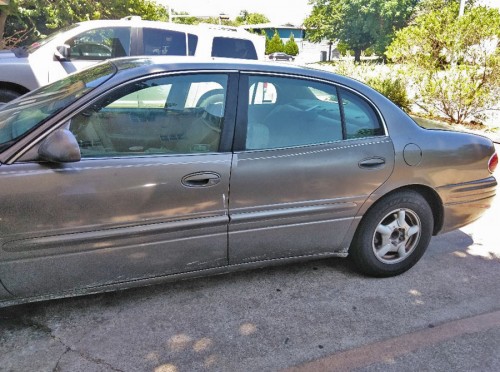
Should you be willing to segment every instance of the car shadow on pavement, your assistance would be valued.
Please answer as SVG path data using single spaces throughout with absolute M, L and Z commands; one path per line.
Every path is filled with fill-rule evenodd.
M 162 284 L 116 292 L 48 301 L 0 309 L 0 364 L 42 370 L 58 359 L 58 370 L 71 370 L 81 362 L 91 368 L 105 360 L 109 369 L 128 370 L 151 370 L 171 366 L 188 370 L 263 370 L 274 370 L 418 329 L 433 326 L 452 317 L 458 318 L 480 312 L 475 307 L 488 310 L 483 299 L 495 294 L 483 284 L 495 282 L 497 260 L 472 254 L 471 250 L 476 244 L 469 234 L 459 230 L 433 238 L 422 260 L 401 276 L 381 279 L 365 277 L 355 272 L 347 259 L 327 259 Z M 450 315 L 450 309 L 459 313 Z M 477 295 L 480 301 L 472 300 Z
M 282 281 L 292 281 L 303 277 L 305 271 L 315 272 L 329 270 L 338 279 L 349 280 L 349 278 L 373 279 L 358 273 L 349 259 L 337 258 L 329 258 L 256 269 L 252 269 L 225 274 L 198 278 L 187 279 L 112 292 L 66 298 L 51 300 L 20 305 L 0 309 L 0 320 L 9 319 L 19 326 L 27 325 L 31 323 L 21 320 L 27 317 L 41 315 L 47 308 L 63 306 L 67 309 L 73 308 L 78 309 L 83 306 L 116 307 L 125 305 L 129 302 L 140 302 L 151 298 L 166 291 L 189 291 L 195 288 L 199 290 L 209 287 L 224 286 L 226 282 L 236 283 L 241 282 L 259 282 L 261 278 L 283 277 Z M 421 261 L 416 265 L 423 266 L 436 255 L 453 254 L 459 257 L 466 257 L 470 248 L 475 244 L 471 236 L 459 230 L 451 232 L 433 237 L 429 246 Z

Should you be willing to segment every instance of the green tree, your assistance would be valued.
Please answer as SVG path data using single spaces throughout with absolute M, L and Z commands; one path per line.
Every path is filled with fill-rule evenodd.
M 359 63 L 362 51 L 372 46 L 377 53 L 383 53 L 392 40 L 395 30 L 405 27 L 419 0 L 311 0 L 313 7 L 311 14 L 304 22 L 306 29 L 307 38 L 311 41 L 318 42 L 325 39 L 330 41 L 337 40 L 346 44 L 354 51 L 355 59 Z
M 268 23 L 270 22 L 268 18 L 264 15 L 260 13 L 250 13 L 245 10 L 240 11 L 240 15 L 236 18 L 235 23 L 238 25 L 248 25 L 259 24 Z
M 30 33 L 30 41 L 50 33 L 58 29 L 77 22 L 95 19 L 116 19 L 131 15 L 140 15 L 143 19 L 168 21 L 168 13 L 166 8 L 151 0 L 109 0 L 105 2 L 97 2 L 74 0 L 61 0 L 57 1 L 49 0 L 12 0 L 8 6 L 0 6 L 0 46 L 5 43 L 5 39 L 27 29 Z
M 193 16 L 189 16 L 189 13 L 185 12 L 177 12 L 173 11 L 172 14 L 172 22 L 182 24 L 195 25 L 201 23 L 202 21 L 201 19 Z M 184 17 L 174 17 L 178 15 L 182 15 Z
M 283 52 L 284 50 L 284 44 L 277 31 L 276 29 L 275 32 L 273 36 L 270 40 L 266 48 L 266 54 L 270 54 L 276 52 Z
M 291 32 L 290 37 L 284 46 L 284 52 L 290 55 L 295 56 L 299 53 L 299 49 L 297 44 L 294 39 L 293 32 L 292 34 Z
M 416 84 L 421 106 L 432 115 L 443 115 L 453 122 L 460 123 L 471 117 L 479 118 L 482 111 L 497 104 L 500 91 L 500 12 L 496 9 L 479 6 L 469 3 L 463 16 L 458 17 L 459 1 L 433 0 L 427 10 L 423 9 L 410 26 L 397 32 L 395 39 L 387 51 L 387 56 L 393 61 L 413 66 Z

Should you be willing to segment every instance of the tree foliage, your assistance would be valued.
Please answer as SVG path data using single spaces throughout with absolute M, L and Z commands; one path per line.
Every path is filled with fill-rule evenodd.
M 270 54 L 276 52 L 280 52 L 284 51 L 284 44 L 277 31 L 276 30 L 273 36 L 266 44 L 266 54 Z
M 287 41 L 284 46 L 284 52 L 290 55 L 295 56 L 299 53 L 299 48 L 294 38 L 293 33 L 292 34 L 291 32 L 290 37 Z
M 238 25 L 247 25 L 260 24 L 269 23 L 270 21 L 264 14 L 258 13 L 250 13 L 246 10 L 242 10 L 239 16 L 235 18 L 235 23 Z
M 311 14 L 304 22 L 307 38 L 314 43 L 326 39 L 331 41 L 337 40 L 346 44 L 354 51 L 356 61 L 360 60 L 361 52 L 371 46 L 379 53 L 383 53 L 391 41 L 394 35 L 394 31 L 405 26 L 414 10 L 418 0 L 311 0 L 313 7 Z
M 6 43 L 5 39 L 24 31 L 29 32 L 29 41 L 33 41 L 58 29 L 77 22 L 95 19 L 116 19 L 131 15 L 140 15 L 143 19 L 168 21 L 168 10 L 151 0 L 109 0 L 105 2 L 72 0 L 11 0 L 9 5 L 0 7 L 0 47 Z
M 189 13 L 183 12 L 174 12 L 175 15 L 186 15 L 187 17 L 173 17 L 173 22 L 183 24 L 197 24 L 201 23 L 218 24 L 235 27 L 243 25 L 265 23 L 269 22 L 269 19 L 265 15 L 258 13 L 250 13 L 246 10 L 242 10 L 239 15 L 235 20 L 227 19 L 222 19 L 219 17 L 198 17 L 194 16 L 188 17 Z
M 463 16 L 458 18 L 459 3 L 442 0 L 434 0 L 429 11 L 416 17 L 410 26 L 400 30 L 396 34 L 396 38 L 388 48 L 387 55 L 392 61 L 411 63 L 428 69 L 443 68 L 453 62 L 484 65 L 488 55 L 488 49 L 493 51 L 495 47 L 495 38 L 500 38 L 500 22 L 497 9 L 489 8 L 482 6 L 475 6 L 467 8 Z M 441 7 L 436 6 L 437 1 L 441 1 Z
M 417 90 L 421 104 L 429 114 L 444 116 L 453 122 L 460 123 L 472 117 L 480 118 L 481 112 L 497 103 L 500 90 L 500 12 L 496 9 L 479 6 L 469 3 L 463 16 L 458 17 L 459 5 L 458 1 L 434 0 L 427 2 L 429 8 L 421 10 L 410 26 L 397 32 L 395 39 L 386 52 L 391 60 L 413 66 Z

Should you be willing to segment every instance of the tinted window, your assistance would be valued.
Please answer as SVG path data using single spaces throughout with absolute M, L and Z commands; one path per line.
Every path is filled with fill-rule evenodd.
M 341 98 L 346 128 L 346 134 L 347 138 L 358 138 L 384 135 L 384 130 L 382 125 L 378 116 L 370 104 L 356 94 L 344 89 L 339 89 Z
M 110 58 L 121 57 L 130 55 L 130 27 L 117 27 L 113 28 L 100 28 L 87 31 L 65 42 L 70 46 L 71 59 L 76 60 L 102 60 Z
M 309 145 L 342 140 L 342 124 L 336 87 L 330 85 L 304 80 L 288 78 L 264 77 L 250 77 L 250 81 L 246 149 L 261 149 Z
M 186 33 L 168 30 L 149 28 L 143 28 L 143 42 L 144 48 L 143 55 L 186 55 Z
M 257 54 L 253 43 L 249 40 L 240 39 L 232 38 L 218 37 L 214 37 L 213 41 L 212 52 L 212 57 L 238 58 L 243 59 L 257 59 Z
M 224 115 L 224 108 L 227 76 L 222 74 L 198 74 L 181 76 L 157 78 L 134 83 L 112 92 L 71 120 L 70 128 L 80 145 L 82 157 L 142 156 L 150 154 L 176 154 L 214 152 L 218 150 Z
M 198 36 L 197 36 L 193 34 L 188 34 L 188 47 L 189 55 L 191 56 L 195 55 L 195 53 L 197 46 L 198 40 Z

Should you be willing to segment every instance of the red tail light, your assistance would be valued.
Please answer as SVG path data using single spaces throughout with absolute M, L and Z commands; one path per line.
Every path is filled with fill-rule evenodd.
M 495 152 L 491 157 L 489 160 L 488 164 L 488 168 L 491 174 L 492 173 L 495 171 L 495 170 L 498 164 L 498 154 Z

